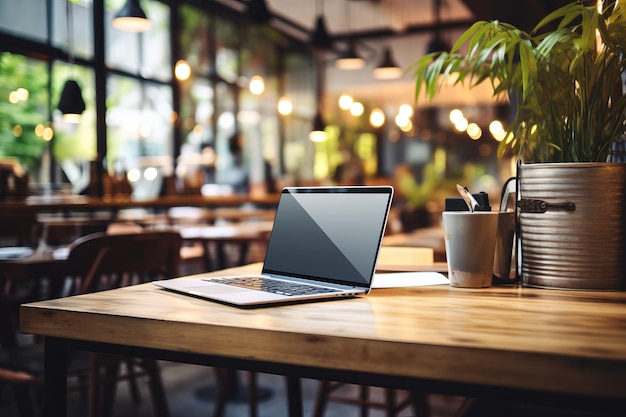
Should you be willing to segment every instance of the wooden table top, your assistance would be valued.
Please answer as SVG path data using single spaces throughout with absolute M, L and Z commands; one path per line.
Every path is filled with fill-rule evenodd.
M 550 290 L 510 286 L 473 290 L 442 286 L 378 289 L 361 298 L 247 310 L 240 309 L 161 290 L 149 283 L 115 290 L 28 304 L 21 307 L 21 330 L 26 333 L 65 338 L 282 363 L 441 381 L 557 393 L 626 399 L 626 292 L 593 292 Z M 222 275 L 260 271 L 260 263 L 217 272 Z
M 201 225 L 191 226 L 173 227 L 173 230 L 179 231 L 183 239 L 192 240 L 232 240 L 234 241 L 239 239 L 248 240 L 260 240 L 267 239 L 272 229 L 273 223 L 270 221 L 261 221 L 257 222 L 243 222 L 234 224 L 220 225 Z

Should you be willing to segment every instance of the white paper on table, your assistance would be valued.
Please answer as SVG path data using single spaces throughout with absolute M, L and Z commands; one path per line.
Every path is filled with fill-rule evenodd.
M 384 288 L 407 287 L 419 286 L 442 285 L 449 285 L 449 281 L 447 277 L 440 273 L 436 272 L 402 272 L 398 273 L 383 273 L 375 274 L 373 279 L 372 288 Z
M 62 247 L 55 249 L 52 253 L 52 258 L 56 260 L 66 260 L 69 256 L 69 247 Z

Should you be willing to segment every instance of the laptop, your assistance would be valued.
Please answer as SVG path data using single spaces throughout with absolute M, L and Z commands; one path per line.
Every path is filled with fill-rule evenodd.
M 261 274 L 230 277 L 199 277 L 154 281 L 155 285 L 165 289 L 235 306 L 254 307 L 314 300 L 350 297 L 367 294 L 370 290 L 393 196 L 393 188 L 389 186 L 337 186 L 333 187 L 287 187 L 282 190 L 276 211 Z

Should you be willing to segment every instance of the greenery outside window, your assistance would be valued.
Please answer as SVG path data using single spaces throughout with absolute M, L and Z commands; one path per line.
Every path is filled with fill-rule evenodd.
M 25 171 L 29 173 L 31 180 L 39 181 L 42 174 L 40 167 L 41 159 L 54 135 L 54 131 L 48 122 L 48 93 L 47 89 L 48 77 L 47 65 L 43 62 L 30 59 L 20 55 L 5 52 L 0 54 L 0 158 L 15 158 Z

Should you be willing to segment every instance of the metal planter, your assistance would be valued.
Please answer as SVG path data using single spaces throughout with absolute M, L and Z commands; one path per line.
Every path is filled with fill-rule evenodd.
M 626 163 L 549 163 L 545 164 L 520 164 L 518 173 L 519 207 L 519 239 L 521 259 L 519 273 L 522 284 L 529 286 L 581 290 L 626 290 Z

